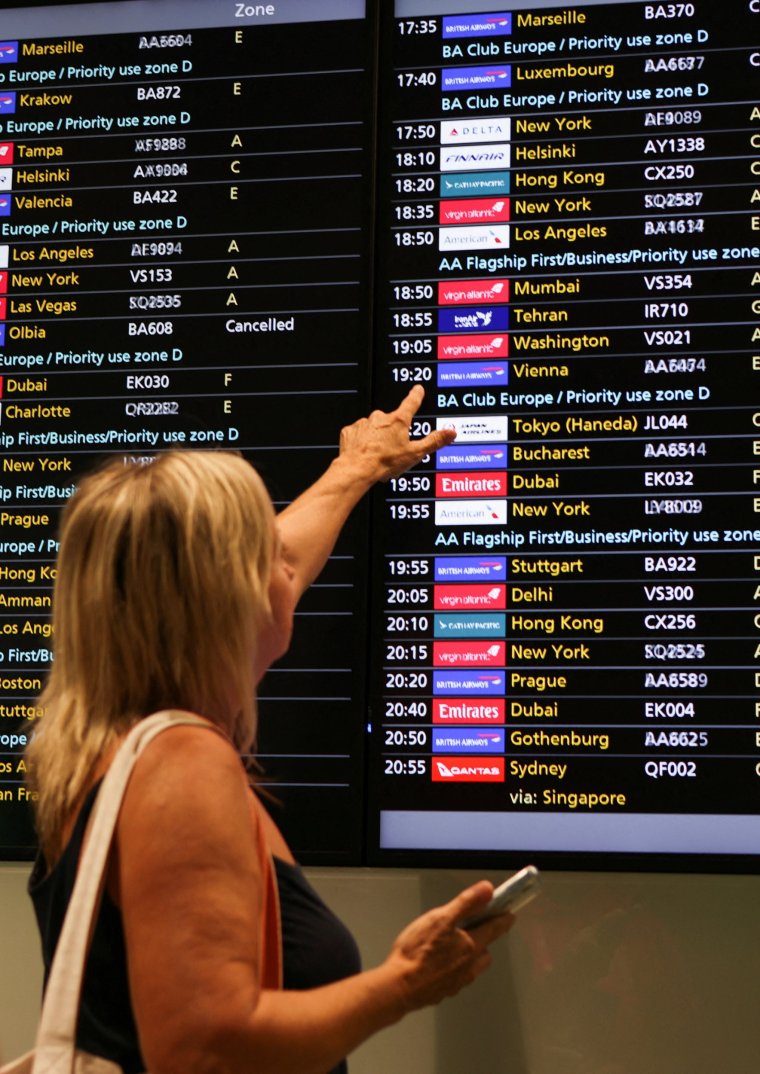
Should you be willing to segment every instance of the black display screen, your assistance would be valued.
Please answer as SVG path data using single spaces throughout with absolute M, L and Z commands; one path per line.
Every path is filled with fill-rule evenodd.
M 240 3 L 134 1 L 5 8 L 0 29 L 0 341 L 2 481 L 0 485 L 0 843 L 7 858 L 31 854 L 22 750 L 39 714 L 34 703 L 51 656 L 49 613 L 59 511 L 80 473 L 114 452 L 135 466 L 170 446 L 235 448 L 258 466 L 278 507 L 290 502 L 334 457 L 339 427 L 375 406 L 391 409 L 415 382 L 427 391 L 412 432 L 454 424 L 457 442 L 383 488 L 352 520 L 321 578 L 299 607 L 293 649 L 262 683 L 259 757 L 272 779 L 277 819 L 304 862 L 478 865 L 533 859 L 548 866 L 754 869 L 760 847 L 760 395 L 760 10 L 756 1 L 675 3 L 496 4 L 427 0 Z

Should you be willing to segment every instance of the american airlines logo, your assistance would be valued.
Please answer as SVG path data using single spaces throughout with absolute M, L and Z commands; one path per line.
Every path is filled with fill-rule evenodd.
M 439 758 L 433 758 L 431 770 L 433 782 L 505 782 L 505 769 L 504 758 L 492 758 L 486 761 L 479 761 L 463 756 L 461 757 L 448 757 L 445 761 Z
M 437 339 L 437 359 L 442 360 L 452 360 L 491 359 L 506 358 L 508 354 L 508 336 L 504 334 L 477 334 L 464 337 L 460 336 L 442 335 Z
M 506 526 L 507 522 L 507 500 L 476 500 L 444 500 L 435 503 L 435 514 L 434 518 L 436 526 L 461 526 L 478 527 L 499 525 Z
M 473 143 L 485 143 L 502 140 L 509 141 L 511 134 L 511 128 L 510 117 L 487 117 L 471 120 L 442 121 L 440 131 L 440 141 L 442 145 Z
M 471 148 L 449 147 L 442 147 L 440 151 L 440 172 L 459 171 L 489 170 L 500 168 L 510 168 L 510 143 L 493 143 L 475 146 Z
M 505 699 L 495 698 L 486 702 L 473 701 L 466 699 L 457 698 L 445 700 L 433 699 L 432 720 L 433 724 L 505 724 Z
M 443 497 L 462 497 L 507 496 L 507 472 L 490 472 L 482 473 L 478 472 L 460 472 L 455 474 L 441 473 L 436 473 L 436 496 Z
M 463 224 L 493 222 L 499 223 L 509 221 L 510 217 L 510 199 L 489 199 L 476 198 L 472 199 L 462 199 L 444 200 L 439 203 L 439 224 Z
M 452 585 L 434 585 L 434 608 L 438 610 L 473 609 L 506 609 L 506 586 L 502 584 L 490 585 L 472 585 L 452 584 Z
M 494 224 L 485 226 L 473 226 L 439 227 L 438 232 L 438 250 L 444 252 L 458 250 L 470 250 L 475 249 L 490 250 L 507 249 L 510 245 L 510 226 Z
M 509 301 L 509 281 L 505 279 L 492 280 L 488 279 L 475 279 L 473 280 L 443 281 L 439 282 L 437 300 L 439 305 L 474 305 L 480 303 L 505 303 Z

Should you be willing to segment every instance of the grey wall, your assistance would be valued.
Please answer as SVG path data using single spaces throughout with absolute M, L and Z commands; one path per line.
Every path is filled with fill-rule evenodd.
M 495 953 L 492 969 L 469 990 L 433 1011 L 420 1012 L 365 1044 L 353 1057 L 350 1074 L 662 1074 L 756 1074 L 760 1055 L 760 877 L 553 873 L 546 876 L 542 897 L 520 913 L 518 924 Z M 357 934 L 367 965 L 381 961 L 394 934 L 416 913 L 449 897 L 476 876 L 465 872 L 309 869 L 310 880 Z M 0 1047 L 6 1060 L 30 1046 L 36 1021 L 40 981 L 37 939 L 25 892 L 27 866 L 0 865 Z

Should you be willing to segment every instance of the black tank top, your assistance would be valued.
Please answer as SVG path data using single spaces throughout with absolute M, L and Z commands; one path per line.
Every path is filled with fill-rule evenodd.
M 126 1074 L 141 1074 L 146 1068 L 140 1051 L 128 987 L 125 942 L 119 909 L 105 891 L 96 923 L 85 971 L 77 1032 L 77 1047 L 118 1063 Z M 349 931 L 320 899 L 298 866 L 274 859 L 281 906 L 283 950 L 283 984 L 285 989 L 306 989 L 336 981 L 360 971 L 359 951 Z M 87 796 L 63 855 L 49 874 L 43 856 L 39 855 L 28 884 L 41 936 L 46 980 L 73 887 L 85 829 L 99 784 Z M 345 1074 L 347 1067 L 344 1060 L 329 1074 Z

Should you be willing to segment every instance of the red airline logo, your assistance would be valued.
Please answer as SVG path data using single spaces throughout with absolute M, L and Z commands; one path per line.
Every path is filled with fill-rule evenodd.
M 493 667 L 504 667 L 506 662 L 506 642 L 497 640 L 473 640 L 456 642 L 442 641 L 435 641 L 433 647 L 433 664 L 437 667 L 463 667 L 470 668 L 482 666 Z
M 455 724 L 459 725 L 484 724 L 503 725 L 505 721 L 505 700 L 497 698 L 484 702 L 461 698 L 444 699 L 433 699 L 432 724 Z
M 437 359 L 442 360 L 463 360 L 483 358 L 506 358 L 508 354 L 508 335 L 504 333 L 500 335 L 466 334 L 450 336 L 439 336 L 437 343 Z
M 509 281 L 505 279 L 474 279 L 476 280 L 439 281 L 438 286 L 438 305 L 444 305 L 493 304 L 509 302 Z
M 469 224 L 503 222 L 508 222 L 510 218 L 510 208 L 509 199 L 461 199 L 457 200 L 444 200 L 439 203 L 439 224 Z
M 444 759 L 432 758 L 432 781 L 437 782 L 505 782 L 505 765 L 504 758 L 499 757 L 487 758 L 457 757 L 453 756 Z
M 506 609 L 506 586 L 497 584 L 493 585 L 472 585 L 452 584 L 434 586 L 434 609 L 439 610 Z
M 441 498 L 454 497 L 458 498 L 471 497 L 490 497 L 507 495 L 507 472 L 485 471 L 483 472 L 441 472 L 436 474 L 436 496 Z

